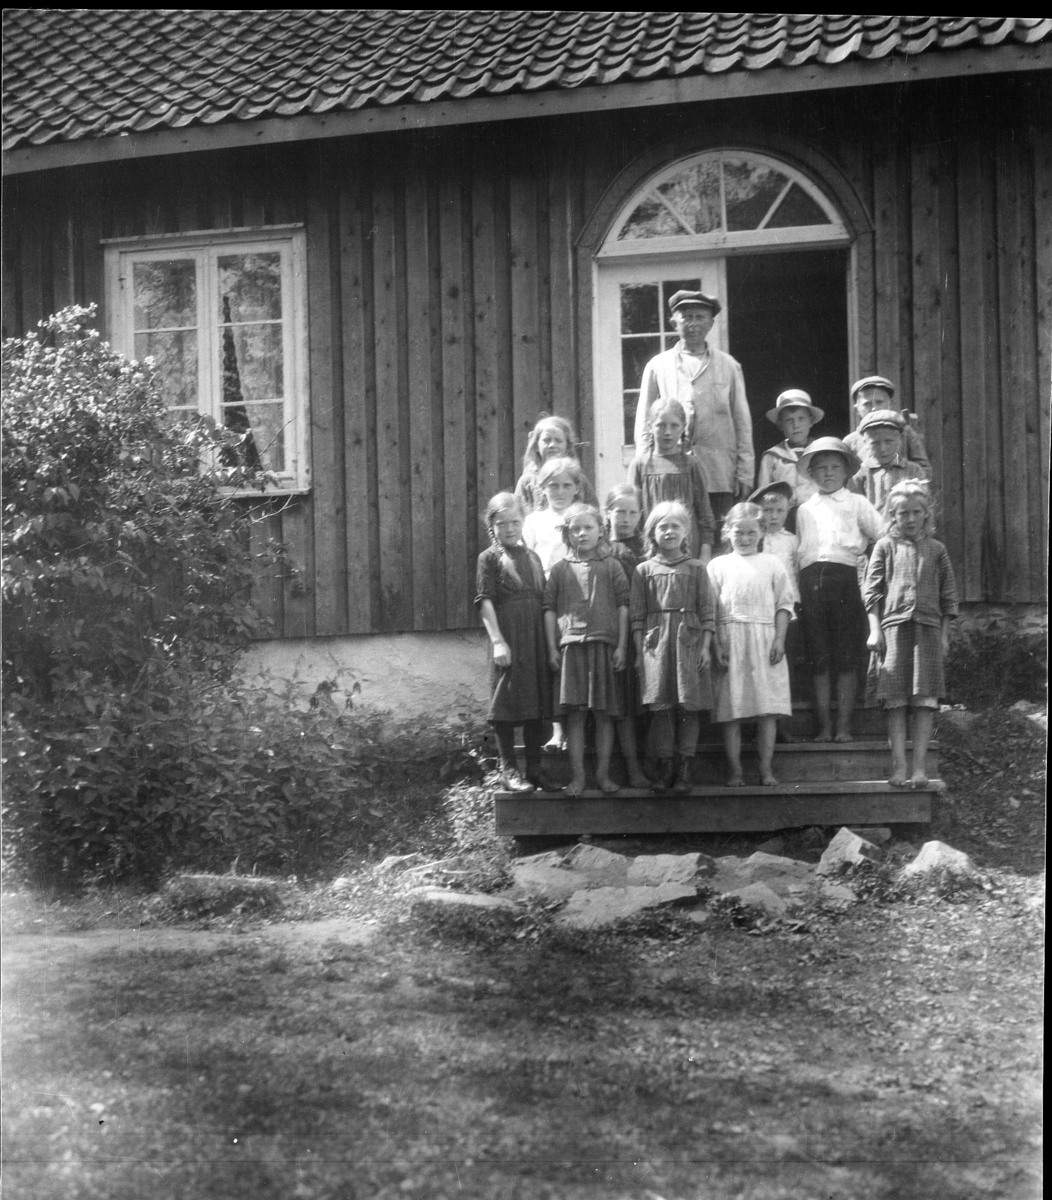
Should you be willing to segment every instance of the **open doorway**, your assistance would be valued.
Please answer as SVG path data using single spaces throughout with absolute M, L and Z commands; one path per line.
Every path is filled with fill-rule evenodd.
M 780 392 L 791 387 L 803 388 L 827 414 L 815 433 L 820 436 L 842 436 L 850 430 L 847 290 L 848 250 L 840 248 L 728 256 L 726 262 L 729 350 L 742 365 L 752 415 L 757 463 L 762 452 L 782 438 L 779 429 L 764 417 Z

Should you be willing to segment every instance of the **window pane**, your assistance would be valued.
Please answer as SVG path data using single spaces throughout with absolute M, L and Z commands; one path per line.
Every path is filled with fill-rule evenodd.
M 283 360 L 283 325 L 259 324 L 235 326 L 224 325 L 221 330 L 222 374 L 223 403 L 280 399 L 284 397 Z
M 621 329 L 623 333 L 656 333 L 660 330 L 658 304 L 658 284 L 622 284 L 621 289 Z
M 241 435 L 240 462 L 229 461 L 226 465 L 239 465 L 252 469 L 282 472 L 285 468 L 284 438 L 285 434 L 284 404 L 262 404 L 258 405 L 224 405 L 223 420 L 225 427 Z
M 187 406 L 196 406 L 198 395 L 198 351 L 196 330 L 182 332 L 140 333 L 135 335 L 135 358 L 141 360 L 149 356 L 155 360 L 156 378 L 163 399 L 170 407 Z
M 623 444 L 630 445 L 634 443 L 634 429 L 639 393 L 638 389 L 626 390 L 623 394 L 623 419 L 624 431 Z
M 224 321 L 243 322 L 282 319 L 281 272 L 281 255 L 277 252 L 261 253 L 220 256 L 217 261 L 219 294 Z
M 132 266 L 134 317 L 134 330 L 181 327 L 197 327 L 196 288 L 196 263 L 192 258 L 187 260 L 143 261 L 135 262 Z
M 756 229 L 788 181 L 785 176 L 765 165 L 757 162 L 741 162 L 725 161 L 723 165 L 727 215 L 727 227 L 729 231 Z
M 782 228 L 798 226 L 825 225 L 831 224 L 829 218 L 816 202 L 795 182 L 768 223 L 767 228 Z
M 660 338 L 656 337 L 622 339 L 622 384 L 628 388 L 638 388 L 646 362 L 661 350 Z
M 719 165 L 716 160 L 692 166 L 673 179 L 661 184 L 658 190 L 667 198 L 675 210 L 683 216 L 697 234 L 721 229 L 719 182 Z
M 619 235 L 619 240 L 625 240 L 683 235 L 684 231 L 681 225 L 658 199 L 648 196 L 636 208 L 628 219 Z

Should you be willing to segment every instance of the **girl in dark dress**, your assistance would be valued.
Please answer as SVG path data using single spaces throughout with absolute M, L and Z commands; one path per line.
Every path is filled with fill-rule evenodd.
M 545 583 L 544 573 L 539 557 L 522 543 L 523 505 L 513 493 L 503 492 L 492 497 L 483 515 L 493 544 L 478 556 L 476 604 L 492 645 L 492 696 L 488 717 L 498 740 L 503 787 L 512 792 L 557 790 L 540 770 L 544 723 L 552 716 L 552 679 L 549 667 L 542 606 Z M 523 727 L 526 765 L 525 780 L 517 769 L 513 734 L 517 724 Z

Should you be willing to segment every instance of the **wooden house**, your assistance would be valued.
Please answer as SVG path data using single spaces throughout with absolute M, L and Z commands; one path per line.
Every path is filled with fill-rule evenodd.
M 778 435 L 761 415 L 784 386 L 805 387 L 827 412 L 825 432 L 848 431 L 850 380 L 874 372 L 894 378 L 926 435 L 942 505 L 941 525 L 966 603 L 1045 603 L 1052 265 L 1052 19 L 464 10 L 6 10 L 5 21 L 3 328 L 12 337 L 68 302 L 97 302 L 111 341 L 134 356 L 154 354 L 170 403 L 250 425 L 273 492 L 253 498 L 263 532 L 288 543 L 295 574 L 259 582 L 280 657 L 281 639 L 324 639 L 330 664 L 351 645 L 382 681 L 394 639 L 365 644 L 360 635 L 428 635 L 416 676 L 442 695 L 466 645 L 471 672 L 481 674 L 473 599 L 480 510 L 491 493 L 515 484 L 528 432 L 541 412 L 564 413 L 578 426 L 599 492 L 623 477 L 641 363 L 670 340 L 662 298 L 687 280 L 724 300 L 714 336 L 742 362 L 760 451 Z M 237 360 L 233 393 L 223 363 Z

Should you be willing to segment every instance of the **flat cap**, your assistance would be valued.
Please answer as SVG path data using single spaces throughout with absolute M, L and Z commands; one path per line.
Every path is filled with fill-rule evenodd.
M 722 309 L 722 305 L 718 299 L 700 291 L 679 290 L 672 295 L 668 301 L 670 312 L 675 312 L 678 308 L 689 304 L 693 304 L 708 307 L 715 317 Z
M 876 427 L 892 427 L 901 433 L 905 427 L 906 421 L 902 414 L 894 410 L 888 409 L 878 409 L 867 414 L 859 423 L 858 432 L 862 433 L 869 429 Z
M 763 497 L 770 493 L 776 493 L 783 496 L 792 504 L 795 496 L 795 491 L 792 485 L 785 480 L 771 482 L 757 488 L 748 498 L 750 503 L 759 504 Z
M 858 392 L 867 387 L 878 387 L 887 390 L 890 396 L 894 396 L 896 391 L 895 385 L 885 377 L 877 375 L 871 375 L 857 380 L 852 386 L 850 392 L 850 398 L 853 403 Z

